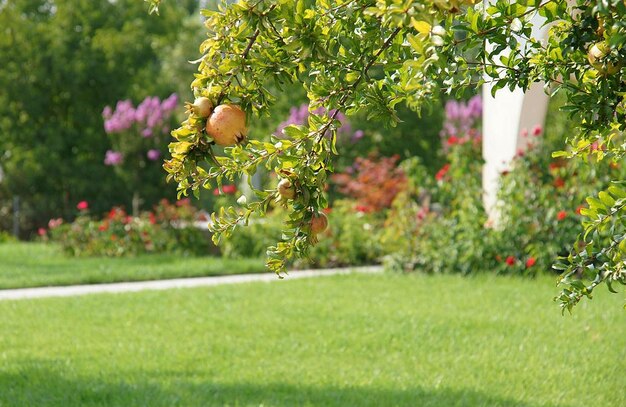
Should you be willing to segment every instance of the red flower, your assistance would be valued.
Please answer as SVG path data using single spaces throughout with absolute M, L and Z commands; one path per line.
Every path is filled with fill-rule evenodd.
M 585 208 L 585 206 L 583 205 L 579 205 L 576 209 L 575 211 L 577 215 L 581 215 L 581 209 Z
M 363 205 L 356 205 L 355 209 L 359 212 L 363 213 L 367 213 L 368 211 L 368 207 Z
M 332 208 L 328 207 L 329 208 L 324 208 L 322 211 L 324 212 L 322 213 L 329 214 L 332 212 Z
M 38 228 L 38 231 L 37 232 L 39 236 L 45 236 L 46 234 L 46 229 L 44 228 Z
M 213 195 L 215 196 L 219 196 L 220 194 L 220 192 L 218 188 L 215 188 L 213 191 Z
M 519 157 L 523 157 L 525 154 L 524 150 L 522 149 L 518 149 L 516 154 L 518 158 Z
M 553 185 L 557 188 L 562 188 L 565 184 L 564 178 L 558 177 L 554 180 Z
M 536 263 L 536 259 L 533 257 L 529 257 L 526 262 L 525 264 L 527 269 L 535 265 Z
M 560 221 L 564 220 L 567 216 L 567 215 L 566 211 L 562 210 L 557 213 L 557 220 Z
M 104 222 L 98 227 L 100 228 L 98 228 L 100 232 L 104 232 L 104 231 L 108 230 L 109 225 L 108 222 Z
M 152 212 L 150 212 L 149 215 L 149 220 L 150 224 L 156 224 L 156 217 L 154 213 Z
M 132 222 L 132 216 L 126 216 L 123 221 L 124 224 L 128 224 Z
M 515 264 L 515 258 L 512 256 L 508 256 L 505 261 L 507 265 L 512 266 Z
M 222 187 L 222 191 L 226 194 L 232 194 L 236 193 L 237 189 L 236 185 L 232 184 L 230 185 L 225 185 Z
M 87 210 L 89 206 L 87 201 L 80 201 L 76 206 L 78 210 L 82 211 Z
M 532 135 L 536 137 L 542 134 L 543 130 L 541 125 L 535 125 L 532 130 Z
M 459 139 L 455 136 L 450 136 L 447 141 L 447 145 L 451 146 L 459 143 Z
M 180 207 L 184 206 L 188 206 L 190 203 L 190 199 L 188 198 L 183 198 L 183 199 L 176 201 L 176 206 Z
M 449 170 L 450 168 L 450 163 L 446 164 L 437 172 L 435 176 L 436 180 L 441 181 L 445 176 Z

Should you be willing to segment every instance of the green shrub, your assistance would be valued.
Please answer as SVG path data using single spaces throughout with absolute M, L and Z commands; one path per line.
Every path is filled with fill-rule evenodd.
M 65 252 L 74 256 L 133 256 L 138 254 L 171 252 L 186 255 L 198 255 L 215 252 L 208 230 L 198 228 L 193 224 L 200 216 L 187 198 L 172 204 L 164 199 L 156 206 L 154 212 L 144 212 L 139 216 L 134 217 L 129 215 L 121 208 L 114 208 L 102 219 L 95 219 L 89 216 L 85 201 L 81 213 L 72 223 L 64 224 L 61 219 L 49 221 L 49 234 L 45 234 L 44 229 L 41 235 L 59 243 Z

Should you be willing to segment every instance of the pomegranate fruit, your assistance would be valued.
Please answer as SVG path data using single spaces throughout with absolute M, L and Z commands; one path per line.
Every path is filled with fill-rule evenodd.
M 588 54 L 588 60 L 591 65 L 602 75 L 612 75 L 618 72 L 621 68 L 621 64 L 615 64 L 610 61 L 605 61 L 606 56 L 609 55 L 610 51 L 609 45 L 605 42 L 599 42 L 590 47 Z
M 193 104 L 188 103 L 186 107 L 188 112 L 188 113 L 192 113 L 197 115 L 203 118 L 206 118 L 210 116 L 213 110 L 213 107 L 211 102 L 208 98 L 204 97 L 196 98 Z
M 247 133 L 245 112 L 239 107 L 235 105 L 218 105 L 209 117 L 206 124 L 206 131 L 209 136 L 212 137 L 216 144 L 223 146 L 232 146 L 244 141 Z
M 278 184 L 277 190 L 281 197 L 285 199 L 293 199 L 295 196 L 296 192 L 294 187 L 291 181 L 287 179 L 282 179 Z
M 323 232 L 327 229 L 328 225 L 328 220 L 325 214 L 321 213 L 315 213 L 312 217 L 310 224 L 311 228 L 311 233 L 315 235 Z

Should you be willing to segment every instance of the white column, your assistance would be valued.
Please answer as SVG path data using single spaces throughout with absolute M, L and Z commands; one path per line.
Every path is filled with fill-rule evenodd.
M 503 88 L 497 92 L 495 98 L 491 96 L 492 85 L 488 83 L 483 86 L 483 157 L 485 161 L 483 169 L 483 202 L 491 220 L 496 223 L 498 219 L 497 211 L 495 211 L 499 178 L 501 172 L 509 168 L 510 163 L 520 149 L 524 151 L 527 147 L 525 138 L 520 136 L 520 132 L 525 128 L 530 132 L 533 127 L 544 123 L 548 104 L 548 96 L 544 93 L 543 84 L 535 84 L 525 93 L 519 88 L 512 91 Z M 532 19 L 533 29 L 532 36 L 537 39 L 542 39 L 546 37 L 548 27 L 543 26 L 544 20 L 541 16 L 535 15 Z M 520 38 L 519 40 L 523 47 L 525 41 Z

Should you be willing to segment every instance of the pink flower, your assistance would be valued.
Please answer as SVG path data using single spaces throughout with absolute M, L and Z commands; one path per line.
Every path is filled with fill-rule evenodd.
M 542 134 L 543 130 L 541 125 L 538 124 L 533 127 L 532 132 L 533 136 L 537 137 L 538 136 Z
M 520 136 L 524 138 L 528 136 L 528 129 L 524 128 L 520 131 Z
M 43 237 L 44 236 L 46 235 L 46 229 L 44 228 L 38 228 L 38 232 L 37 230 L 38 235 Z
M 161 154 L 159 150 L 155 149 L 151 149 L 147 151 L 147 157 L 149 160 L 154 161 L 158 160 Z
M 59 218 L 55 219 L 50 219 L 48 223 L 48 227 L 49 229 L 53 229 L 59 226 L 63 223 L 63 219 L 62 218 Z
M 113 166 L 120 165 L 123 161 L 123 155 L 121 152 L 110 150 L 108 150 L 105 154 L 104 164 L 108 166 Z
M 86 201 L 80 201 L 76 206 L 78 210 L 83 211 L 87 210 L 89 207 L 88 202 Z

